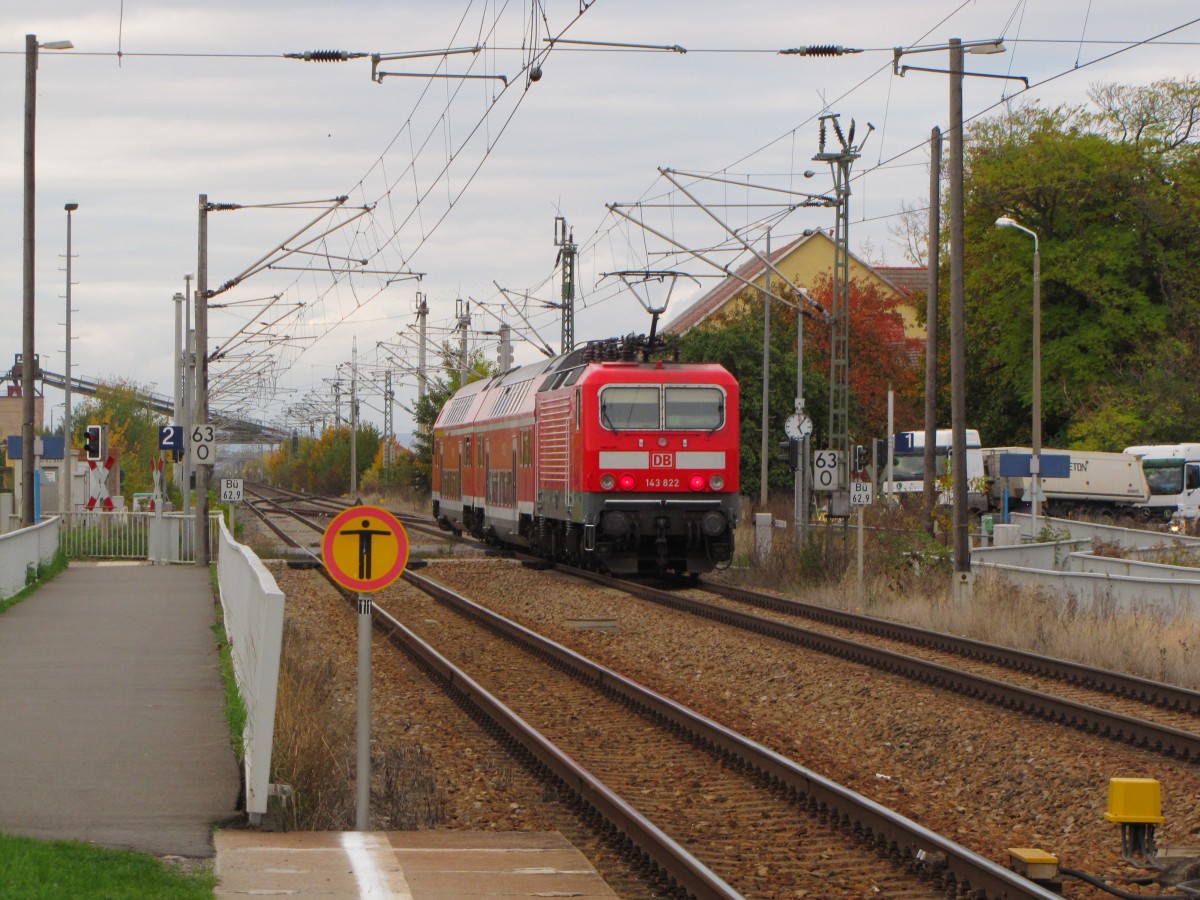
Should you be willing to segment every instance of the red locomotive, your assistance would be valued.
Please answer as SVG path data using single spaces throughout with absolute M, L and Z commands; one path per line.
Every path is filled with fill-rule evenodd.
M 466 385 L 445 404 L 434 426 L 432 489 L 434 515 L 444 529 L 469 533 L 495 544 L 519 546 L 549 559 L 598 566 L 620 575 L 651 570 L 700 573 L 731 561 L 739 506 L 739 450 L 738 383 L 723 366 L 653 359 L 637 338 L 592 343 L 561 356 Z

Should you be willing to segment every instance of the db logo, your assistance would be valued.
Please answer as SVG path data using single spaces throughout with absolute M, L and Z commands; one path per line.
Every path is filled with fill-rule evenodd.
M 650 463 L 651 468 L 674 468 L 674 455 L 670 452 L 651 452 Z

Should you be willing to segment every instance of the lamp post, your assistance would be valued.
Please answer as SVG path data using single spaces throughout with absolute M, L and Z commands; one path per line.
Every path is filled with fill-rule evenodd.
M 1033 274 L 1032 327 L 1032 439 L 1030 471 L 1033 481 L 1033 499 L 1031 505 L 1031 526 L 1033 539 L 1037 540 L 1038 520 L 1042 498 L 1040 461 L 1042 436 L 1041 431 L 1041 339 L 1040 286 L 1040 255 L 1038 234 L 1008 217 L 1001 217 L 996 220 L 996 226 L 1014 228 L 1031 236 L 1034 242 Z
M 36 77 L 39 48 L 52 49 L 71 49 L 71 41 L 58 41 L 39 44 L 35 35 L 26 35 L 25 62 L 24 147 L 23 270 L 22 411 L 22 525 L 28 527 L 35 523 L 34 473 L 36 468 L 34 422 L 35 413 L 34 392 L 35 370 L 34 237 Z
M 79 204 L 72 201 L 64 205 L 67 215 L 66 272 L 65 327 L 66 334 L 65 355 L 64 400 L 63 431 L 64 437 L 64 459 L 67 465 L 67 476 L 69 484 L 72 475 L 71 454 L 72 417 L 71 413 L 72 345 L 72 330 L 71 325 L 72 303 L 71 297 L 72 279 L 72 212 L 78 209 Z

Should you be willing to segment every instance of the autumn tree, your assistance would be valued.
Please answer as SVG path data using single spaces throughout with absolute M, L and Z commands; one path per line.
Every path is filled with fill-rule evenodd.
M 855 279 L 850 286 L 849 428 L 851 440 L 863 443 L 887 433 L 887 388 L 895 390 L 898 428 L 915 422 L 921 361 L 920 341 L 906 337 L 898 297 L 884 293 L 876 284 Z M 739 380 L 741 400 L 741 479 L 744 493 L 759 483 L 761 469 L 763 304 L 748 293 L 749 301 L 718 322 L 690 330 L 682 337 L 681 353 L 684 360 L 720 362 Z M 795 408 L 797 361 L 796 296 L 786 288 L 778 294 L 792 306 L 772 303 L 769 393 L 768 480 L 770 490 L 788 490 L 792 485 L 792 475 L 777 445 L 784 440 L 783 423 Z M 805 410 L 814 423 L 812 447 L 829 446 L 830 327 L 823 313 L 811 311 L 805 321 L 803 354 Z M 832 309 L 832 279 L 824 275 L 816 280 L 808 293 L 827 311 Z
M 109 452 L 118 458 L 122 474 L 122 490 L 127 494 L 150 492 L 154 486 L 151 462 L 159 458 L 159 429 L 167 419 L 149 406 L 150 391 L 131 381 L 118 380 L 100 384 L 95 394 L 76 406 L 73 411 L 72 446 L 81 447 L 88 424 L 107 426 Z

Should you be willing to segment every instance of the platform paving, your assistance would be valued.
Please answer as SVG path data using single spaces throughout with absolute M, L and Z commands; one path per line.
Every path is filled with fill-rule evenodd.
M 68 839 L 162 855 L 209 857 L 214 854 L 213 823 L 238 818 L 240 776 L 230 741 L 213 626 L 217 613 L 206 567 L 71 563 L 70 568 L 0 616 L 0 831 L 41 839 Z
M 311 832 L 267 835 L 226 830 L 217 834 L 216 873 L 220 879 L 216 897 L 281 896 L 296 898 L 391 898 L 395 900 L 465 900 L 504 897 L 546 897 L 613 898 L 617 896 L 576 848 L 557 832 L 469 832 L 447 831 L 392 832 Z

